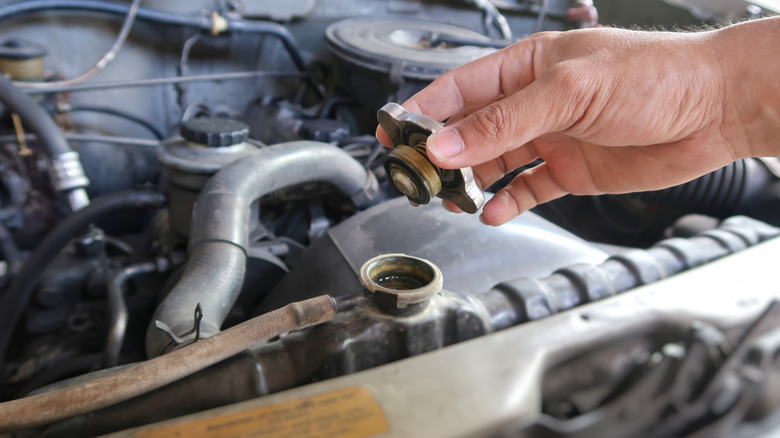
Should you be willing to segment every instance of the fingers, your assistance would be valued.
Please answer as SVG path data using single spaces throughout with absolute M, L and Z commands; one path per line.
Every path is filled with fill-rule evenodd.
M 403 105 L 408 111 L 425 114 L 437 120 L 441 121 L 469 107 L 481 107 L 492 102 L 502 95 L 509 95 L 533 82 L 539 66 L 534 65 L 534 58 L 540 38 L 527 38 L 501 50 L 449 71 L 438 78 L 431 84 L 408 100 Z
M 449 211 L 453 213 L 461 213 L 464 211 L 461 209 L 456 205 L 448 200 L 442 200 L 442 205 L 444 209 Z
M 543 134 L 566 130 L 583 117 L 597 88 L 588 83 L 589 79 L 567 64 L 558 64 L 533 83 L 501 100 L 486 106 L 459 121 L 449 124 L 437 134 L 429 137 L 427 144 L 429 158 L 438 166 L 451 169 L 471 166 L 492 160 L 526 143 Z
M 487 202 L 480 217 L 481 221 L 489 225 L 497 226 L 507 222 L 518 215 L 538 205 L 558 198 L 568 193 L 554 178 L 546 162 L 534 168 L 527 170 L 514 179 L 509 185 L 494 195 L 492 199 Z
M 392 148 L 392 144 L 388 135 L 381 126 L 378 126 L 376 130 L 376 134 L 375 134 L 378 141 L 386 147 Z

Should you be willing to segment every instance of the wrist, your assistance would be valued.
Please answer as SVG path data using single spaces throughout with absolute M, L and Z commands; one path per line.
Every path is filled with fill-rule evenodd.
M 725 138 L 731 145 L 737 157 L 762 156 L 780 156 L 780 83 L 777 79 L 777 74 L 780 70 L 780 53 L 776 42 L 780 40 L 780 16 L 735 25 L 717 31 L 711 41 L 716 61 L 719 65 L 723 76 L 723 133 Z

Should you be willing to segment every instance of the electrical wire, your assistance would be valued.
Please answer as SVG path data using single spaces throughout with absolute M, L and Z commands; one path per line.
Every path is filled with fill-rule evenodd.
M 187 38 L 182 47 L 178 71 L 178 77 L 186 76 L 188 73 L 188 65 L 190 53 L 193 46 L 202 39 L 201 33 L 196 33 Z M 176 102 L 181 110 L 185 105 L 185 96 L 186 88 L 181 84 L 175 84 L 176 96 Z
M 122 118 L 143 127 L 152 134 L 157 140 L 161 140 L 165 138 L 164 134 L 150 122 L 136 116 L 114 108 L 99 106 L 92 106 L 72 105 L 72 106 L 57 107 L 58 112 L 95 112 Z
M 180 59 L 179 68 L 179 76 L 186 76 L 187 72 L 190 53 L 194 45 L 201 40 L 202 36 L 200 33 L 197 33 L 188 38 L 185 42 L 182 47 L 182 51 Z
M 240 33 L 244 32 L 271 35 L 279 39 L 286 49 L 297 69 L 302 72 L 306 72 L 306 64 L 303 59 L 301 52 L 294 37 L 286 27 L 277 23 L 265 21 L 246 20 L 238 19 L 228 19 L 228 24 L 227 31 Z
M 60 86 L 69 86 L 79 84 L 91 78 L 104 69 L 117 55 L 123 46 L 135 21 L 138 10 L 140 6 L 141 0 L 133 0 L 128 10 L 127 15 L 116 39 L 110 50 L 101 57 L 94 66 L 80 76 L 70 79 L 52 82 L 33 82 L 17 81 L 13 83 L 23 89 L 29 89 L 33 88 L 40 89 L 47 89 Z

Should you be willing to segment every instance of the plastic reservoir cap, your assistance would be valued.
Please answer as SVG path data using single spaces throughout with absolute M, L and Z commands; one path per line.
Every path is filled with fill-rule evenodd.
M 249 126 L 243 122 L 233 119 L 214 117 L 207 117 L 188 120 L 183 125 L 181 129 L 181 135 L 187 141 L 212 147 L 221 147 L 234 145 L 246 141 L 249 135 Z
M 44 57 L 47 53 L 46 48 L 39 44 L 20 38 L 13 37 L 0 42 L 0 59 L 19 60 L 31 59 Z

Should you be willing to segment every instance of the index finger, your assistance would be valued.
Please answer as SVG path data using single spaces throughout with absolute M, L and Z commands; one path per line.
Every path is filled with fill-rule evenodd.
M 545 67 L 541 63 L 542 58 L 537 51 L 539 37 L 529 37 L 510 46 L 453 69 L 443 74 L 429 85 L 406 101 L 402 106 L 410 112 L 421 113 L 440 121 L 444 120 L 453 115 L 470 107 L 478 108 L 491 103 L 500 97 L 514 93 L 532 83 Z

